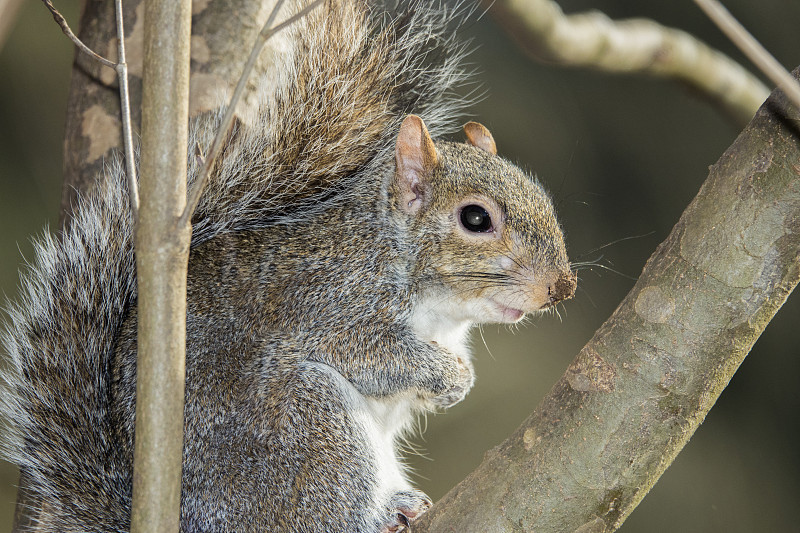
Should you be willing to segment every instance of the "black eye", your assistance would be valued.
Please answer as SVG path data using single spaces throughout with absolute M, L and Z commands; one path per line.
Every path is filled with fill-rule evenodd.
M 462 208 L 460 216 L 460 219 L 464 227 L 471 232 L 489 232 L 492 228 L 492 221 L 487 211 L 482 206 L 471 204 Z

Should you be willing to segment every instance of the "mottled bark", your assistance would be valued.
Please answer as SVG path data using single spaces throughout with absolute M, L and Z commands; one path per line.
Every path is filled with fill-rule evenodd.
M 191 49 L 190 116 L 218 108 L 229 96 L 238 79 L 253 43 L 269 12 L 270 0 L 196 0 L 193 4 Z M 68 218 L 78 191 L 89 190 L 101 174 L 105 160 L 121 149 L 119 98 L 116 73 L 83 55 L 78 55 L 74 66 L 67 112 L 65 145 L 64 182 L 62 197 L 62 222 Z M 142 0 L 127 0 L 123 3 L 127 54 L 130 75 L 131 105 L 134 138 L 138 139 L 141 121 L 142 71 L 142 50 L 144 31 L 144 4 Z M 112 60 L 116 58 L 116 32 L 113 1 L 87 0 L 80 22 L 79 38 L 97 53 Z M 259 65 L 269 61 L 270 50 L 265 50 Z
M 667 238 L 652 255 L 634 288 L 581 352 L 541 404 L 510 438 L 487 453 L 481 465 L 431 509 L 414 528 L 414 532 L 607 532 L 619 527 L 681 450 L 702 421 L 765 327 L 800 279 L 800 117 L 780 93 L 771 97 L 736 141 L 711 168 L 708 179 Z

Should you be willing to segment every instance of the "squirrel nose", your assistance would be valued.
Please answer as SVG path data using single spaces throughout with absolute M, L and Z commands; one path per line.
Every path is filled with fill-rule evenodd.
M 549 305 L 554 305 L 573 296 L 577 285 L 577 277 L 576 273 L 569 270 L 561 272 L 555 282 L 548 286 Z

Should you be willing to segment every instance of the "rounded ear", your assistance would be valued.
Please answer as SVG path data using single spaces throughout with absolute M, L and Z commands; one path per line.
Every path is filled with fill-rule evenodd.
M 464 130 L 469 144 L 493 155 L 497 154 L 496 144 L 490 131 L 480 123 L 471 121 L 464 125 Z
M 395 183 L 398 196 L 399 208 L 410 214 L 416 213 L 427 201 L 426 194 L 429 189 L 427 181 L 437 163 L 438 157 L 434 144 L 423 121 L 417 115 L 410 115 L 405 118 L 400 128 L 396 143 L 395 153 L 397 168 L 395 178 Z

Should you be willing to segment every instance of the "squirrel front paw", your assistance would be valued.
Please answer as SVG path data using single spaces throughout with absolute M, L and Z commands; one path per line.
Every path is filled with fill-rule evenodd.
M 399 491 L 392 496 L 388 507 L 389 515 L 387 520 L 379 532 L 383 533 L 397 533 L 408 530 L 411 523 L 430 508 L 432 504 L 431 500 L 422 492 L 417 490 Z
M 462 401 L 471 388 L 474 382 L 474 376 L 471 363 L 467 362 L 460 357 L 456 357 L 458 374 L 452 386 L 442 393 L 430 398 L 433 405 L 439 408 L 448 408 Z

